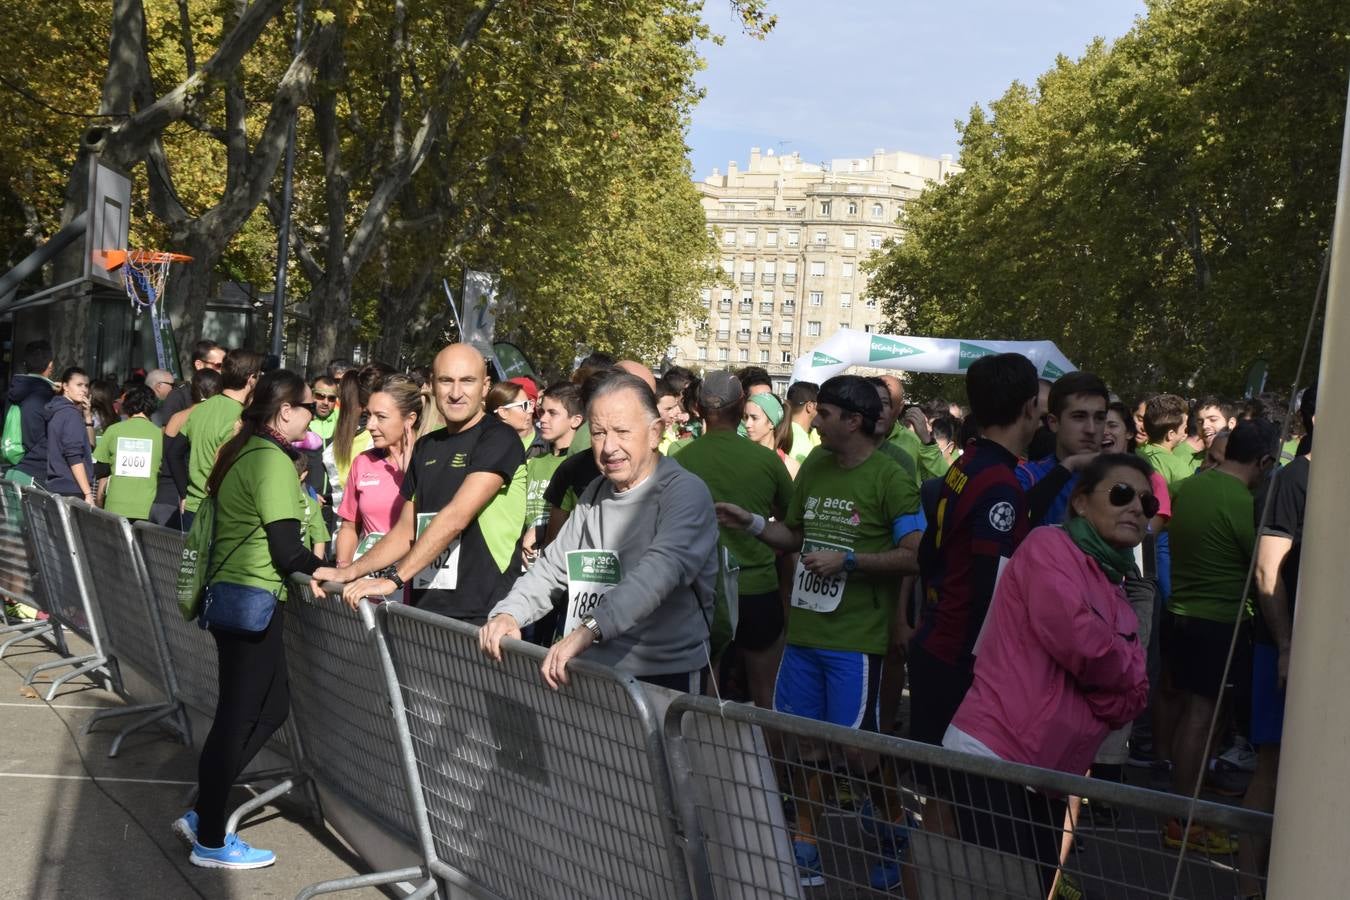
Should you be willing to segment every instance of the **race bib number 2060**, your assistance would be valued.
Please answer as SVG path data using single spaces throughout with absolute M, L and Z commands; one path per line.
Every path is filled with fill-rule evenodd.
M 157 474 L 151 471 L 151 465 L 153 450 L 153 442 L 149 439 L 119 437 L 116 442 L 113 474 L 122 477 L 149 478 Z

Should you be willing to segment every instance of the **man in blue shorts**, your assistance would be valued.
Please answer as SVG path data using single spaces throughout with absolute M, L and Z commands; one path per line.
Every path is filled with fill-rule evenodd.
M 832 378 L 820 387 L 814 424 L 822 443 L 801 466 L 783 522 L 769 522 L 735 505 L 717 503 L 719 524 L 747 531 L 776 550 L 801 553 L 793 575 L 785 651 L 775 687 L 776 710 L 852 728 L 878 730 L 877 700 L 892 619 L 898 613 L 900 576 L 917 571 L 917 550 L 921 530 L 918 495 L 914 477 L 877 449 L 873 436 L 882 411 L 876 389 L 861 377 L 844 375 Z M 800 763 L 793 767 L 791 791 L 797 802 L 794 849 L 803 885 L 818 885 L 824 882 L 816 840 L 817 822 L 823 806 L 829 763 L 826 748 L 800 743 Z M 870 873 L 874 888 L 889 889 L 901 883 L 898 850 L 903 846 L 904 814 L 897 791 L 889 788 L 872 800 L 874 812 L 864 811 L 864 826 L 877 832 L 891 852 Z M 859 778 L 877 770 L 877 758 L 851 752 L 844 762 Z M 871 775 L 867 783 L 877 785 L 882 778 Z

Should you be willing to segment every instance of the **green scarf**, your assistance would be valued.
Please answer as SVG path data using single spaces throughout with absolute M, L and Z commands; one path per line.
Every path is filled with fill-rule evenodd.
M 1118 549 L 1107 543 L 1085 517 L 1076 516 L 1069 519 L 1065 526 L 1065 530 L 1079 549 L 1096 561 L 1106 575 L 1115 583 L 1121 583 L 1127 576 L 1140 577 L 1131 551 Z

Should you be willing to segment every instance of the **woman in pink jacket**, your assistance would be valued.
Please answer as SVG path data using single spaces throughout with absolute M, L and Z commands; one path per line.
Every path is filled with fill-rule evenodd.
M 1143 712 L 1148 694 L 1144 649 L 1136 635 L 1138 623 L 1121 585 L 1127 575 L 1137 575 L 1131 550 L 1143 539 L 1147 521 L 1157 513 L 1158 502 L 1151 489 L 1149 464 L 1133 454 L 1103 454 L 1083 470 L 1071 498 L 1067 524 L 1034 529 L 1015 552 L 1001 576 L 975 651 L 974 681 L 942 741 L 947 748 L 1080 775 L 1086 773 L 1105 735 Z M 1066 801 L 1001 782 L 971 776 L 957 791 L 963 838 L 1038 861 L 1047 891 L 1054 881 L 1061 843 Z

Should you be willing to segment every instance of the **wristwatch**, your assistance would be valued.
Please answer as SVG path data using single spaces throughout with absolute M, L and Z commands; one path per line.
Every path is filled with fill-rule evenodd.
M 857 567 L 857 560 L 854 551 L 850 549 L 845 552 L 843 564 L 843 570 L 847 573 L 853 573 Z
M 401 590 L 405 584 L 404 580 L 397 574 L 396 565 L 391 565 L 381 572 L 382 577 L 393 582 L 396 590 Z
M 590 631 L 595 642 L 601 641 L 601 630 L 599 624 L 593 616 L 587 615 L 581 619 L 581 625 Z

